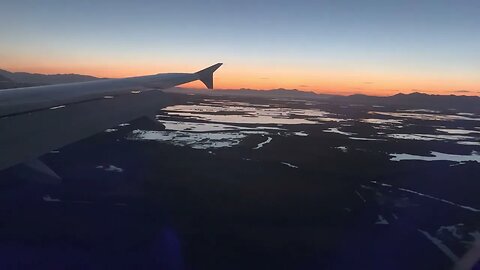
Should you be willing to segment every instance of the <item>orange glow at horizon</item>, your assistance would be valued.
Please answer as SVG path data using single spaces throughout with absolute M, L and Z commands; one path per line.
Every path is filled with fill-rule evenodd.
M 352 70 L 333 70 L 308 67 L 283 69 L 279 67 L 270 68 L 266 66 L 250 67 L 246 65 L 241 65 L 235 68 L 228 64 L 221 67 L 215 74 L 215 89 L 238 89 L 242 88 L 264 90 L 281 88 L 315 92 L 320 93 L 346 95 L 361 93 L 370 95 L 383 96 L 401 93 L 421 92 L 434 94 L 480 95 L 480 79 L 472 81 L 458 76 L 451 76 L 445 79 L 440 75 L 423 76 L 405 73 L 390 74 L 386 72 L 380 72 Z M 106 64 L 93 64 L 88 62 L 76 63 L 78 65 L 67 65 L 61 62 L 43 61 L 36 65 L 32 65 L 27 61 L 17 61 L 0 67 L 13 72 L 19 71 L 46 74 L 73 73 L 88 75 L 99 77 L 116 78 L 147 75 L 152 74 L 174 72 L 195 72 L 209 65 L 176 64 L 164 65 L 145 63 L 143 65 L 122 63 Z M 180 86 L 187 88 L 204 88 L 203 84 L 197 81 Z

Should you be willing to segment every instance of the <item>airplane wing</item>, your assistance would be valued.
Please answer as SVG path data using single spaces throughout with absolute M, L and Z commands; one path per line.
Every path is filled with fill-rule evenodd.
M 169 104 L 168 95 L 160 91 L 151 91 L 158 89 L 166 89 L 182 84 L 198 80 L 202 81 L 209 89 L 213 89 L 213 73 L 223 64 L 219 63 L 195 73 L 171 73 L 119 79 L 106 79 L 86 82 L 0 90 L 0 170 L 19 164 L 24 164 L 29 168 L 50 176 L 54 178 L 59 178 L 46 165 L 37 160 L 39 156 L 79 140 L 86 138 L 116 125 L 142 117 L 154 115 L 155 111 Z

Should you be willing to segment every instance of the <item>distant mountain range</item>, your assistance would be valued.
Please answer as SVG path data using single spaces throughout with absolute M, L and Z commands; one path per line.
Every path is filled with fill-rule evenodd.
M 21 72 L 10 72 L 6 70 L 0 69 L 0 81 L 2 80 L 6 83 L 2 84 L 0 82 L 0 88 L 10 88 L 30 86 L 48 85 L 55 84 L 67 83 L 80 82 L 90 81 L 100 79 L 93 76 L 74 74 L 55 74 L 49 75 L 33 73 Z M 6 82 L 11 81 L 8 83 Z
M 277 98 L 307 99 L 321 99 L 333 97 L 333 95 L 321 94 L 293 89 L 283 89 L 283 88 L 267 90 L 245 89 L 246 88 L 236 89 L 217 89 L 213 91 L 205 89 L 194 89 L 177 87 L 163 91 L 168 92 L 174 93 L 193 94 L 203 94 L 213 96 L 237 96 L 254 97 Z
M 317 99 L 328 100 L 340 103 L 352 104 L 375 105 L 404 106 L 414 108 L 419 108 L 436 110 L 453 109 L 470 112 L 480 112 L 480 97 L 476 96 L 439 95 L 431 95 L 422 93 L 398 94 L 391 96 L 387 96 L 383 97 L 358 94 L 347 96 L 332 95 L 301 91 L 296 89 L 283 89 L 261 90 L 246 89 L 232 90 L 217 90 L 213 91 L 193 89 L 175 88 L 176 89 L 166 90 L 167 92 L 178 93 L 193 94 L 198 93 L 213 96 L 238 96 L 253 97 L 276 98 L 301 99 Z
M 406 106 L 418 108 L 431 109 L 437 110 L 454 109 L 462 111 L 475 112 L 480 112 L 480 97 L 478 96 L 439 95 L 433 95 L 415 92 L 410 94 L 404 94 L 400 93 L 392 96 L 383 97 L 362 95 L 358 94 L 349 96 L 337 96 L 333 98 L 336 100 L 351 103 L 355 103 L 369 105 L 383 105 Z
M 436 95 L 432 95 L 420 93 L 404 94 L 398 94 L 386 97 L 370 96 L 359 94 L 348 96 L 344 96 L 321 94 L 293 89 L 281 89 L 263 90 L 247 89 L 217 90 L 213 91 L 182 88 L 175 88 L 164 91 L 173 93 L 198 94 L 202 94 L 214 96 L 238 96 L 268 98 L 276 98 L 299 99 L 307 100 L 312 99 L 327 99 L 333 101 L 342 103 L 372 105 L 406 106 L 410 107 L 440 110 L 445 109 L 455 109 L 468 112 L 480 112 L 480 97 L 476 96 Z M 56 74 L 50 75 L 22 72 L 11 72 L 0 69 L 0 89 L 67 83 L 91 81 L 101 79 L 93 76 L 74 74 Z

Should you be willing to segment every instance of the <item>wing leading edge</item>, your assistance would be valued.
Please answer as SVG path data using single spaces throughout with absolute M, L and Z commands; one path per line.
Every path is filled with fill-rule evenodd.
M 209 89 L 213 89 L 213 73 L 223 64 L 219 63 L 195 73 L 170 73 L 120 79 L 108 79 L 89 82 L 0 90 L 0 170 L 22 163 L 31 163 L 44 154 L 74 142 L 88 137 L 124 122 L 151 115 L 159 109 L 169 104 L 168 95 L 158 91 L 149 90 L 169 88 L 196 80 L 202 81 Z
M 213 73 L 223 64 L 219 63 L 195 73 L 168 73 L 126 78 L 118 79 L 105 79 L 86 82 L 30 87 L 0 90 L 0 117 L 9 115 L 22 113 L 49 108 L 51 107 L 96 99 L 108 95 L 126 94 L 133 90 L 141 90 L 164 89 L 194 81 L 201 80 L 209 89 L 213 88 Z

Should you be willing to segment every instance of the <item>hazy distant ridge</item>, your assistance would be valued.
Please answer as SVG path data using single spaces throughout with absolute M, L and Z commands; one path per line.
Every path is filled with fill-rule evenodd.
M 480 97 L 476 96 L 439 95 L 433 95 L 415 92 L 417 93 L 405 94 L 400 93 L 392 96 L 382 97 L 362 95 L 358 94 L 345 97 L 336 96 L 335 99 L 350 103 L 355 103 L 371 105 L 401 105 L 420 108 L 439 109 L 456 109 L 462 111 L 473 111 L 480 112 Z
M 359 94 L 347 96 L 320 94 L 312 92 L 306 92 L 295 89 L 283 89 L 261 90 L 246 89 L 232 90 L 216 90 L 212 91 L 193 89 L 178 88 L 170 90 L 166 92 L 192 94 L 201 94 L 213 96 L 238 96 L 266 98 L 277 98 L 300 99 L 308 100 L 311 99 L 327 99 L 341 103 L 352 104 L 377 105 L 386 105 L 403 106 L 415 108 L 434 109 L 438 110 L 451 109 L 455 109 L 462 111 L 480 112 L 480 97 L 476 96 L 439 95 L 431 95 L 422 93 L 398 94 L 391 96 L 382 97 L 376 96 L 371 96 Z
M 167 91 L 172 92 L 190 94 L 195 93 L 200 94 L 204 94 L 218 96 L 227 96 L 231 95 L 236 96 L 249 96 L 271 98 L 285 98 L 308 99 L 316 99 L 321 98 L 332 97 L 332 95 L 322 94 L 311 92 L 303 91 L 295 89 L 285 89 L 283 88 L 267 90 L 245 89 L 246 88 L 236 89 L 219 89 L 212 91 L 204 89 L 196 89 L 182 88 L 180 87 Z
M 1 76 L 14 82 L 17 86 L 12 87 L 32 86 L 45 85 L 66 83 L 81 82 L 90 81 L 100 79 L 93 76 L 74 74 L 54 74 L 48 75 L 35 73 L 19 72 L 10 72 L 6 70 L 0 69 L 0 76 Z M 8 87 L 1 87 L 4 88 L 11 88 L 12 86 Z

